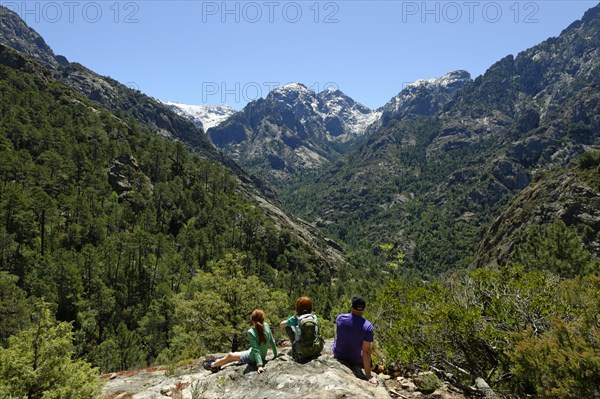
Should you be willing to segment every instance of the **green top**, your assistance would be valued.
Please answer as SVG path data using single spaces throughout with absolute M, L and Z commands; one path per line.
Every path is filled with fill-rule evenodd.
M 298 319 L 296 315 L 294 315 L 289 318 L 288 318 L 286 322 L 289 327 L 294 327 L 298 326 Z
M 275 341 L 273 337 L 268 323 L 265 322 L 264 324 L 266 336 L 267 339 L 265 343 L 260 343 L 258 333 L 255 327 L 249 329 L 247 333 L 247 337 L 250 343 L 250 352 L 249 356 L 250 360 L 258 366 L 263 366 L 264 362 L 263 361 L 266 357 L 269 346 L 269 344 L 273 352 L 274 357 L 278 356 L 277 347 Z

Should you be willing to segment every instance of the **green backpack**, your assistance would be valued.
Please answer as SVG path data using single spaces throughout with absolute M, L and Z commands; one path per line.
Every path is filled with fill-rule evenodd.
M 297 317 L 298 321 L 298 325 L 295 330 L 295 341 L 293 344 L 292 349 L 293 358 L 298 361 L 306 360 L 320 355 L 324 345 L 324 341 L 319 332 L 317 317 L 312 314 L 306 314 Z

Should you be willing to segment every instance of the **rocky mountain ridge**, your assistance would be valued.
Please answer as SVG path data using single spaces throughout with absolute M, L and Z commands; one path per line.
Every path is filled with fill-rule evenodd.
M 430 116 L 435 114 L 442 110 L 445 105 L 449 102 L 456 91 L 462 88 L 468 83 L 472 81 L 470 73 L 463 70 L 459 70 L 450 72 L 442 76 L 435 78 L 418 80 L 408 85 L 396 96 L 391 99 L 382 109 L 382 125 L 388 124 L 391 120 L 400 120 L 420 116 Z
M 249 170 L 279 186 L 283 186 L 293 177 L 308 171 L 317 171 L 343 154 L 350 148 L 366 139 L 384 125 L 394 120 L 433 115 L 449 102 L 455 92 L 471 81 L 470 73 L 464 71 L 454 71 L 437 78 L 420 80 L 409 85 L 382 107 L 373 111 L 354 100 L 338 89 L 327 89 L 317 94 L 300 83 L 293 83 L 275 88 L 267 97 L 248 104 L 242 111 L 224 122 L 209 134 L 213 142 Z
M 250 103 L 242 110 L 209 132 L 209 136 L 214 143 L 248 170 L 276 184 L 281 184 L 301 172 L 318 169 L 323 165 L 336 158 L 347 143 L 363 135 L 367 127 L 379 118 L 379 111 L 373 111 L 352 99 L 340 91 L 328 89 L 318 94 L 298 82 L 274 88 L 264 99 L 259 99 Z

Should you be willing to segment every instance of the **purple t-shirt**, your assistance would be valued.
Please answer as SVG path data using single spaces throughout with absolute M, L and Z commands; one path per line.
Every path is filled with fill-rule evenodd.
M 373 331 L 374 329 L 372 323 L 360 316 L 350 313 L 341 314 L 336 318 L 337 338 L 333 345 L 333 354 L 339 359 L 353 364 L 362 365 L 362 347 L 363 341 L 373 342 L 374 338 Z

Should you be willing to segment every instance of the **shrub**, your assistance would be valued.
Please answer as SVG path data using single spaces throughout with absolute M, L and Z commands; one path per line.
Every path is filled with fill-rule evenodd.
M 600 278 L 593 276 L 564 280 L 547 271 L 526 271 L 520 265 L 494 269 L 482 269 L 454 274 L 441 281 L 432 283 L 391 281 L 379 294 L 373 308 L 377 309 L 373 318 L 377 339 L 384 362 L 388 364 L 398 362 L 422 368 L 432 365 L 453 371 L 459 368 L 467 373 L 455 374 L 471 384 L 476 377 L 484 377 L 494 388 L 513 389 L 521 393 L 536 393 L 545 398 L 600 398 L 598 390 L 600 371 Z
M 557 320 L 553 329 L 539 336 L 529 329 L 520 334 L 520 338 L 510 353 L 510 358 L 513 363 L 511 369 L 514 375 L 514 383 L 517 391 L 526 394 L 537 394 L 539 398 L 565 399 L 596 398 L 600 397 L 600 329 L 596 326 L 590 329 L 577 322 L 567 324 L 561 320 Z

